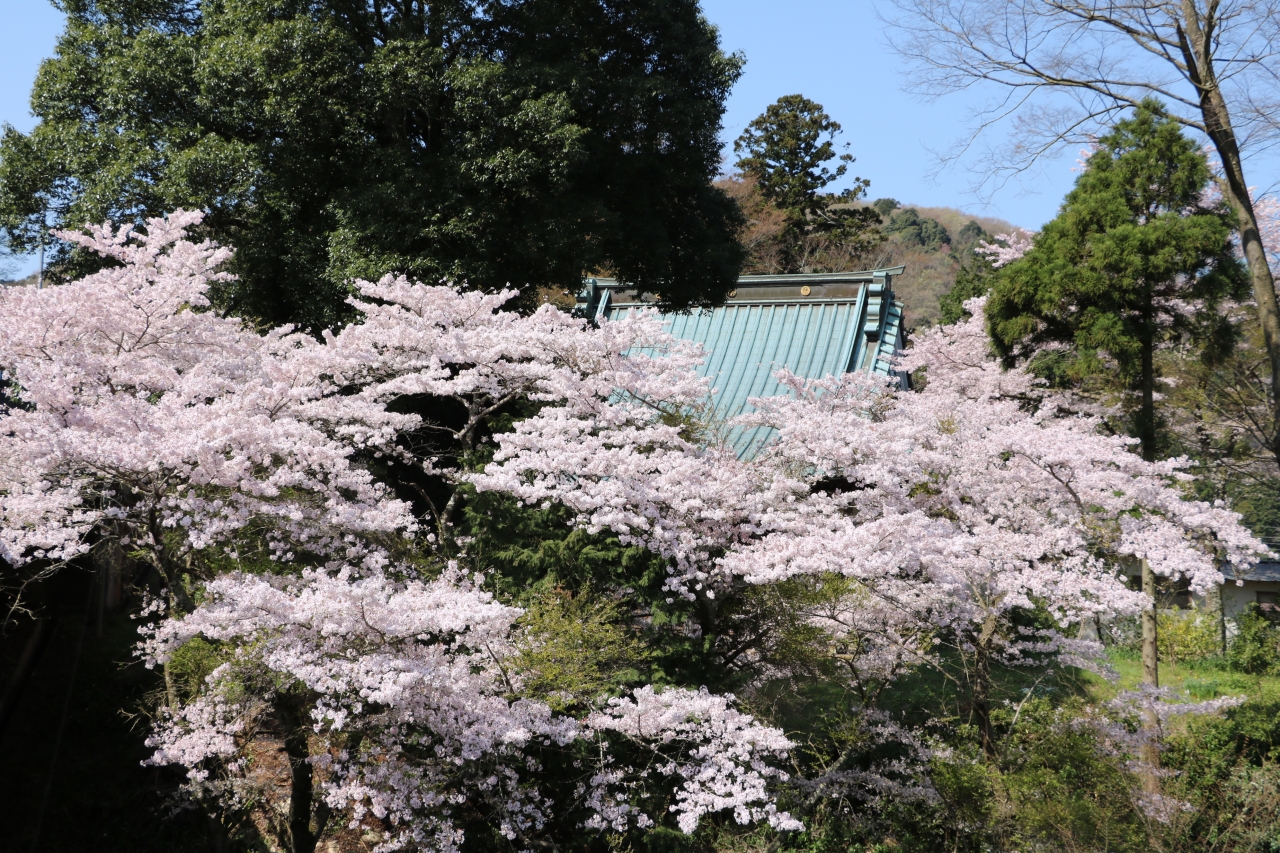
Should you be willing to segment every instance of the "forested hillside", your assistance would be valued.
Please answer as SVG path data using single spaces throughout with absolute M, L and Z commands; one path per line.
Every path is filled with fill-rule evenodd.
M 739 206 L 746 220 L 738 236 L 746 255 L 743 274 L 830 272 L 906 265 L 906 272 L 894 283 L 899 297 L 906 305 L 908 327 L 925 328 L 940 319 L 939 298 L 953 287 L 960 267 L 972 263 L 975 246 L 1015 229 L 1009 223 L 996 218 L 972 215 L 952 208 L 904 204 L 892 198 L 869 199 L 871 180 L 854 176 L 849 187 L 837 193 L 828 188 L 847 174 L 854 157 L 836 144 L 841 128 L 819 104 L 797 94 L 781 98 L 750 124 L 734 144 L 736 171 L 714 182 Z
M 975 262 L 973 250 L 981 242 L 995 243 L 995 236 L 1015 231 L 1014 226 L 999 218 L 975 215 L 949 207 L 933 207 L 905 203 L 882 214 L 886 239 L 863 259 L 869 269 L 905 265 L 905 273 L 895 279 L 895 292 L 906 307 L 907 328 L 924 328 L 939 321 L 939 298 L 951 290 L 961 267 Z M 871 208 L 888 208 L 894 199 L 881 199 L 872 204 Z

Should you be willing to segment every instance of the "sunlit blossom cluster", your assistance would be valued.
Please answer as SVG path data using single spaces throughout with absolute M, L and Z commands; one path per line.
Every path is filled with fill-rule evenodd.
M 995 236 L 993 242 L 980 241 L 974 249 L 975 253 L 986 257 L 993 268 L 1003 267 L 1022 257 L 1033 247 L 1036 233 L 1016 226 L 1013 231 Z

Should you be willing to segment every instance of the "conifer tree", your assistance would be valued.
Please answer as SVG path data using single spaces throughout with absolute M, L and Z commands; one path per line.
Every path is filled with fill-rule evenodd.
M 1064 344 L 1071 348 L 1069 372 L 1076 379 L 1113 369 L 1139 400 L 1132 408 L 1133 430 L 1145 458 L 1152 461 L 1158 452 L 1155 400 L 1159 378 L 1154 361 L 1155 348 L 1174 339 L 1194 339 L 1209 356 L 1231 345 L 1218 308 L 1223 301 L 1246 297 L 1245 273 L 1235 255 L 1232 223 L 1224 206 L 1210 200 L 1211 171 L 1204 155 L 1154 100 L 1149 102 L 1103 137 L 1058 215 L 1019 261 L 1006 266 L 995 282 L 986 311 L 995 345 L 1007 362 L 1026 358 L 1047 343 Z
M 781 211 L 788 220 L 779 237 L 782 272 L 816 272 L 815 257 L 830 247 L 813 245 L 834 242 L 845 247 L 843 255 L 857 257 L 879 243 L 882 237 L 877 227 L 881 217 L 874 207 L 856 207 L 850 204 L 864 197 L 871 181 L 854 177 L 853 186 L 836 195 L 825 189 L 845 175 L 854 158 L 850 153 L 837 153 L 835 140 L 842 127 L 817 103 L 799 94 L 782 96 L 763 113 L 751 121 L 734 144 L 738 168 L 754 182 L 763 201 Z M 826 165 L 835 159 L 838 163 L 833 170 Z

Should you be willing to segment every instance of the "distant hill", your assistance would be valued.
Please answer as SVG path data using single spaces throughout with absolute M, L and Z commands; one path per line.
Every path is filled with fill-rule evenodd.
M 971 259 L 974 246 L 999 234 L 1011 232 L 1015 226 L 1002 219 L 971 214 L 951 207 L 934 207 L 895 203 L 897 207 L 889 208 L 890 198 L 869 203 L 881 211 L 888 240 L 864 259 L 866 268 L 883 268 L 905 264 L 906 272 L 895 280 L 895 292 L 904 305 L 907 328 L 931 326 L 939 318 L 939 298 L 954 285 L 957 271 L 962 263 Z M 928 221 L 936 222 L 945 232 L 947 242 L 940 241 L 935 235 L 936 229 L 927 225 Z M 923 229 L 912 222 L 901 228 L 895 228 L 901 221 L 913 219 L 907 211 L 914 211 L 916 219 L 925 224 Z
M 29 275 L 21 279 L 13 280 L 0 280 L 0 285 L 7 286 L 33 286 L 37 283 L 38 273 L 33 272 Z
M 896 293 L 905 306 L 906 329 L 931 325 L 940 318 L 939 298 L 953 287 L 960 267 L 974 261 L 973 250 L 978 244 L 1015 229 L 1005 220 L 946 207 L 904 205 L 894 199 L 850 199 L 848 194 L 825 197 L 824 210 L 839 224 L 834 227 L 804 224 L 817 221 L 811 212 L 797 224 L 797 214 L 780 209 L 764 196 L 752 175 L 730 174 L 714 183 L 739 204 L 747 222 L 739 238 L 747 254 L 743 274 L 816 273 L 888 268 L 904 264 L 906 272 L 895 281 Z M 874 217 L 850 213 L 871 208 L 879 215 L 879 225 Z

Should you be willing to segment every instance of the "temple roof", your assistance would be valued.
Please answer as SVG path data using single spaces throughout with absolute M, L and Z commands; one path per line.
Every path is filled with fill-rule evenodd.
M 667 315 L 667 329 L 677 337 L 702 343 L 709 353 L 700 373 L 712 378 L 714 411 L 717 418 L 725 421 L 751 410 L 749 398 L 786 393 L 773 375 L 781 367 L 810 380 L 859 369 L 890 377 L 890 359 L 903 344 L 902 307 L 892 294 L 892 278 L 904 268 L 844 273 L 741 277 L 723 306 Z M 611 279 L 588 279 L 579 301 L 581 311 L 592 318 L 618 318 L 649 303 L 637 298 L 635 291 Z M 728 436 L 740 458 L 754 456 L 772 435 L 772 429 L 736 429 Z

